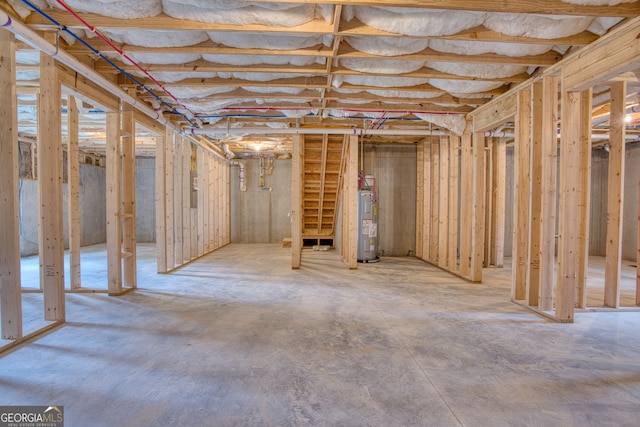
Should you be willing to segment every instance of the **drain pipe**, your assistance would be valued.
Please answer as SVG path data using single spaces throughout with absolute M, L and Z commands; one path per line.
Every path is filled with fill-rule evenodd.
M 233 161 L 229 163 L 232 166 L 239 166 L 239 171 L 240 191 L 242 192 L 246 192 L 247 188 L 245 182 L 245 167 L 241 162 L 237 161 Z

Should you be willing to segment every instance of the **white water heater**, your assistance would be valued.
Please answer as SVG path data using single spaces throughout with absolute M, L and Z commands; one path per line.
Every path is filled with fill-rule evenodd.
M 379 261 L 377 254 L 377 238 L 378 234 L 377 223 L 377 202 L 374 189 L 362 189 L 358 191 L 358 240 L 357 261 L 366 263 Z

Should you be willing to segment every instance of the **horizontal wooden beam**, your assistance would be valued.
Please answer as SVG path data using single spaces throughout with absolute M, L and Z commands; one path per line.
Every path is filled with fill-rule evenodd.
M 581 91 L 610 80 L 624 73 L 637 69 L 640 65 L 640 46 L 638 39 L 640 32 L 640 17 L 637 17 L 624 26 L 614 29 L 611 33 L 571 56 L 571 60 L 564 66 L 564 79 L 563 86 L 566 91 Z
M 470 113 L 473 118 L 473 132 L 483 132 L 494 128 L 497 126 L 514 119 L 517 109 L 517 95 L 514 91 L 499 98 L 494 101 L 479 108 Z

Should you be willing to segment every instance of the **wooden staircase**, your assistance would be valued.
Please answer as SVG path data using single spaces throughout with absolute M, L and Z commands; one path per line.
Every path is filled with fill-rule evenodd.
M 335 227 L 337 215 L 341 172 L 343 168 L 343 147 L 344 135 L 305 135 L 302 148 L 303 166 L 302 180 L 303 194 L 302 239 L 334 239 Z

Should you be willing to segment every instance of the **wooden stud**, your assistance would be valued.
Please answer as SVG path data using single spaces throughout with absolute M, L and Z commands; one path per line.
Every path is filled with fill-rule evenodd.
M 71 289 L 77 289 L 81 288 L 81 261 L 80 257 L 81 251 L 81 231 L 80 204 L 80 188 L 79 157 L 78 140 L 79 130 L 77 100 L 73 97 L 69 95 L 68 100 L 68 145 L 67 154 L 68 176 L 68 222 L 69 244 L 70 286 Z
M 182 153 L 182 166 L 181 170 L 182 174 L 182 178 L 181 182 L 182 186 L 180 194 L 182 199 L 181 210 L 182 208 L 182 241 L 183 245 L 182 250 L 182 258 L 181 263 L 189 262 L 192 258 L 191 247 L 191 187 L 192 183 L 191 178 L 191 144 L 189 140 L 183 138 L 181 147 Z
M 529 244 L 529 234 L 530 224 L 529 217 L 530 195 L 530 173 L 531 97 L 531 90 L 527 89 L 518 92 L 518 110 L 516 122 L 516 139 L 514 145 L 514 173 L 515 187 L 513 204 L 514 208 L 512 256 L 512 299 L 522 301 L 526 299 Z
M 449 168 L 450 172 L 449 179 L 449 204 L 447 217 L 449 221 L 448 230 L 449 234 L 448 249 L 448 259 L 447 266 L 450 271 L 455 272 L 458 270 L 457 261 L 458 239 L 458 230 L 459 182 L 459 160 L 460 136 L 452 133 L 450 137 L 450 141 Z
M 204 215 L 205 211 L 204 200 L 204 186 L 205 182 L 204 175 L 204 162 L 205 154 L 204 149 L 198 146 L 197 161 L 197 233 L 196 237 L 197 243 L 197 255 L 199 256 L 205 253 L 204 234 Z
M 224 172 L 224 179 L 225 181 L 223 189 L 224 193 L 224 199 L 223 206 L 225 210 L 225 245 L 231 242 L 230 212 L 230 166 L 227 162 L 223 164 Z
M 439 215 L 440 211 L 439 207 L 440 201 L 439 191 L 440 187 L 440 147 L 439 142 L 431 142 L 431 192 L 431 213 L 430 238 L 429 261 L 434 264 L 438 264 L 439 224 Z
M 431 245 L 430 245 L 432 230 L 431 224 L 432 198 L 431 194 L 432 190 L 431 153 L 432 153 L 431 140 L 424 140 L 423 147 L 424 170 L 423 174 L 424 178 L 423 215 L 421 219 L 423 232 L 422 243 L 422 247 L 423 259 L 427 261 L 431 259 Z
M 123 269 L 123 286 L 135 288 L 137 283 L 136 224 L 136 183 L 135 132 L 134 109 L 132 105 L 123 102 L 121 108 L 121 126 L 122 130 L 121 137 L 122 141 L 121 152 L 122 157 L 121 164 L 121 193 L 122 243 Z M 128 88 L 129 96 L 135 96 L 135 88 Z
M 531 123 L 532 128 L 531 139 L 531 179 L 530 186 L 531 192 L 530 207 L 529 260 L 529 264 L 527 284 L 528 289 L 527 296 L 527 302 L 529 306 L 538 306 L 540 297 L 541 277 L 541 268 L 542 210 L 543 150 L 542 139 L 543 119 L 542 115 L 543 97 L 543 82 L 537 82 L 532 85 L 532 100 Z
M 38 179 L 40 208 L 39 239 L 40 273 L 40 283 L 44 293 L 44 304 L 45 320 L 59 321 L 65 319 L 64 266 L 63 214 L 62 197 L 62 152 L 61 129 L 61 90 L 58 79 L 57 67 L 53 58 L 41 52 L 40 57 L 40 88 L 38 108 Z
M 580 247 L 578 241 L 580 230 L 580 222 L 575 219 L 581 217 L 580 208 L 581 195 L 579 190 L 580 178 L 580 162 L 583 157 L 580 151 L 590 149 L 581 144 L 581 109 L 579 93 L 562 91 L 562 116 L 560 146 L 560 199 L 558 253 L 558 274 L 555 297 L 555 306 L 556 316 L 560 321 L 572 322 L 574 314 L 575 292 L 578 280 Z
M 3 339 L 15 339 L 23 337 L 21 290 L 19 219 L 19 163 L 18 146 L 17 103 L 15 83 L 15 60 L 16 42 L 13 34 L 8 31 L 0 31 L 0 97 L 3 101 L 0 111 L 0 142 L 0 162 L 3 166 L 0 170 L 0 215 L 2 219 L 0 226 L 0 282 L 0 310 Z
M 506 184 L 506 143 L 504 139 L 500 138 L 494 138 L 492 154 L 492 185 L 491 198 L 492 196 L 491 225 L 492 241 L 489 263 L 494 266 L 503 267 L 504 257 L 505 224 Z
M 424 151 L 423 147 L 425 143 L 424 140 L 418 143 L 416 147 L 416 235 L 415 239 L 416 243 L 415 251 L 415 255 L 418 259 L 423 257 L 423 252 L 422 241 L 424 237 L 423 224 L 422 220 L 424 209 Z
M 291 217 L 292 255 L 292 269 L 299 269 L 301 265 L 302 235 L 302 214 L 303 210 L 302 203 L 302 179 L 303 167 L 301 158 L 303 139 L 302 135 L 295 135 L 293 139 L 292 169 L 291 198 Z
M 120 211 L 121 197 L 120 190 L 121 186 L 120 169 L 120 117 L 119 113 L 109 111 L 106 116 L 106 212 L 108 279 L 108 291 L 109 295 L 120 295 L 122 291 L 121 231 L 121 224 Z
M 449 234 L 448 230 L 449 222 L 448 214 L 449 204 L 449 196 L 448 192 L 449 188 L 449 137 L 441 137 L 439 146 L 440 150 L 439 191 L 438 233 L 438 265 L 441 267 L 446 267 L 448 262 L 448 246 Z
M 636 267 L 636 305 L 640 305 L 640 182 L 638 188 L 638 209 L 637 218 L 638 222 L 637 235 L 637 244 Z
M 165 153 L 164 158 L 165 162 L 164 171 L 164 184 L 165 186 L 163 195 L 165 208 L 164 213 L 165 217 L 164 220 L 166 244 L 166 263 L 167 271 L 172 270 L 175 266 L 175 230 L 174 207 L 174 162 L 176 134 L 166 127 L 164 141 Z M 156 215 L 160 214 L 157 211 Z
M 209 178 L 210 162 L 213 160 L 208 152 L 203 152 L 203 170 L 201 171 L 200 178 L 202 181 L 201 185 L 202 199 L 202 203 L 201 208 L 203 212 L 203 229 L 202 234 L 200 237 L 203 241 L 203 250 L 205 254 L 211 251 L 210 242 L 208 238 L 209 234 Z
M 483 266 L 489 266 L 491 254 L 491 250 L 493 246 L 492 240 L 493 236 L 492 229 L 493 203 L 492 204 L 493 172 L 493 156 L 494 146 L 493 142 L 494 138 L 488 138 L 486 144 L 484 153 L 485 169 L 484 175 L 485 185 L 485 223 L 483 263 Z
M 461 163 L 460 177 L 461 183 L 461 199 L 460 213 L 461 217 L 460 232 L 460 275 L 464 277 L 469 277 L 470 268 L 472 229 L 472 202 L 473 189 L 472 185 L 473 181 L 472 166 L 472 138 L 470 128 L 468 124 L 462 136 Z
M 581 156 L 580 163 L 580 183 L 579 187 L 580 197 L 580 225 L 578 239 L 578 253 L 579 259 L 578 278 L 576 292 L 576 307 L 585 308 L 587 298 L 586 283 L 588 268 L 589 246 L 590 199 L 591 185 L 591 163 L 592 143 L 591 139 L 592 107 L 592 89 L 588 89 L 580 93 L 581 116 L 580 119 L 580 152 Z
M 471 253 L 470 278 L 472 282 L 482 282 L 482 273 L 484 249 L 485 216 L 485 175 L 486 171 L 485 158 L 485 136 L 481 133 L 474 133 L 473 138 L 473 150 L 472 154 L 473 166 L 473 190 L 472 221 L 473 227 L 471 235 Z
M 183 202 L 182 194 L 183 168 L 183 151 L 184 137 L 180 136 L 176 136 L 175 141 L 173 160 L 174 167 L 173 170 L 173 189 L 174 213 L 174 236 L 175 234 L 174 245 L 175 252 L 174 259 L 174 265 L 178 266 L 183 264 L 183 231 L 183 210 L 182 206 Z
M 620 303 L 621 248 L 622 242 L 622 216 L 624 200 L 625 137 L 626 82 L 616 82 L 611 84 L 610 141 L 608 177 L 607 223 L 605 271 L 604 306 L 618 308 Z
M 349 160 L 347 166 L 347 175 L 345 181 L 347 185 L 346 202 L 349 206 L 348 211 L 349 215 L 347 219 L 348 240 L 347 243 L 349 248 L 348 253 L 349 257 L 346 261 L 349 269 L 357 269 L 358 223 L 357 225 L 358 211 L 358 139 L 357 135 L 350 135 L 348 140 L 349 146 Z
M 158 273 L 165 273 L 168 271 L 167 264 L 167 233 L 168 233 L 166 221 L 167 216 L 166 195 L 166 160 L 168 137 L 166 131 L 165 134 L 156 136 L 155 177 L 155 194 L 156 224 L 155 228 L 156 234 L 156 260 Z
M 538 308 L 542 311 L 553 310 L 553 296 L 556 235 L 556 197 L 557 153 L 558 148 L 557 133 L 558 101 L 558 77 L 543 77 L 542 129 L 542 205 L 541 228 L 541 263 L 540 270 L 541 278 L 539 302 Z

